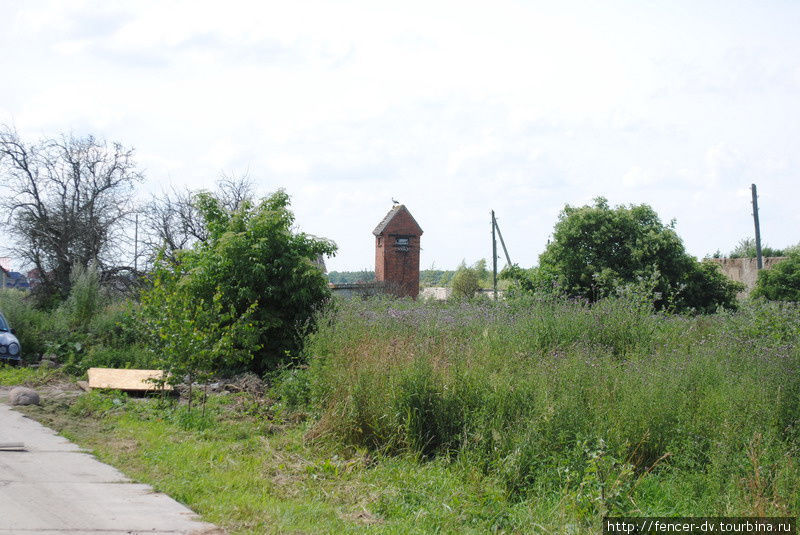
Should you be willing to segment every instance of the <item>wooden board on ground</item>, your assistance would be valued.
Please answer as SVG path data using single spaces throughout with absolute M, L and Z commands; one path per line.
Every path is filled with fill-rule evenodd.
M 161 389 L 158 385 L 150 380 L 153 379 L 162 379 L 165 373 L 161 370 L 123 369 L 99 368 L 90 368 L 88 371 L 88 386 L 93 389 L 97 388 L 125 390 L 130 391 L 155 391 Z M 165 384 L 163 388 L 166 390 L 172 390 L 171 385 Z

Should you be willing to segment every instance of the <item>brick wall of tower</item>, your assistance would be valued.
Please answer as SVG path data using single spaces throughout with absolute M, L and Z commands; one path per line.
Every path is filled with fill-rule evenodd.
M 419 293 L 420 251 L 420 236 L 419 228 L 407 211 L 401 211 L 393 218 L 380 235 L 376 236 L 376 256 L 375 275 L 377 281 L 385 282 L 387 291 L 399 297 L 409 297 L 416 298 Z M 398 244 L 398 238 L 408 240 L 407 244 Z

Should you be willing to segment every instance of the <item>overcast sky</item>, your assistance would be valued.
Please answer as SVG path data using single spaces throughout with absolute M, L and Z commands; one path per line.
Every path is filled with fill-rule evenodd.
M 581 205 L 602 194 L 614 204 L 648 203 L 667 221 L 674 219 L 690 253 L 697 256 L 730 251 L 741 238 L 753 236 L 749 185 L 758 184 L 763 241 L 777 248 L 800 242 L 800 1 L 725 1 L 485 2 L 198 2 L 0 1 L 0 123 L 11 124 L 28 140 L 65 132 L 94 135 L 134 147 L 148 181 L 142 191 L 156 192 L 169 185 L 210 188 L 221 173 L 250 175 L 261 194 L 284 188 L 291 195 L 299 229 L 335 240 L 340 252 L 327 263 L 330 270 L 374 268 L 373 229 L 391 207 L 392 197 L 404 202 L 424 230 L 421 267 L 450 268 L 491 256 L 490 210 L 495 209 L 513 262 L 534 266 L 564 204 Z

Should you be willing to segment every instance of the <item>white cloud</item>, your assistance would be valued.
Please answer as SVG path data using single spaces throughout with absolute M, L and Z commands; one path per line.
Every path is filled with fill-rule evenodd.
M 623 175 L 622 180 L 623 185 L 627 187 L 638 187 L 653 185 L 657 180 L 655 176 L 640 166 L 636 165 L 632 167 Z
M 221 172 L 250 172 L 265 192 L 284 186 L 293 196 L 300 227 L 335 239 L 342 249 L 329 268 L 362 268 L 373 263 L 371 229 L 388 209 L 391 196 L 402 198 L 423 226 L 423 264 L 445 267 L 488 256 L 487 213 L 496 209 L 514 260 L 529 265 L 535 262 L 564 203 L 579 204 L 603 194 L 613 203 L 650 202 L 666 221 L 675 217 L 691 251 L 700 256 L 741 238 L 748 230 L 741 190 L 756 181 L 765 200 L 764 221 L 775 247 L 794 240 L 797 217 L 788 200 L 798 196 L 800 105 L 796 97 L 800 79 L 799 39 L 795 26 L 800 7 L 790 4 L 677 2 L 666 8 L 643 3 L 449 2 L 135 2 L 52 2 L 9 3 L 0 24 L 0 70 L 16 74 L 12 83 L 0 84 L 0 123 L 14 123 L 24 135 L 91 132 L 135 146 L 154 190 L 168 183 L 209 187 Z M 708 232 L 711 219 L 720 230 Z

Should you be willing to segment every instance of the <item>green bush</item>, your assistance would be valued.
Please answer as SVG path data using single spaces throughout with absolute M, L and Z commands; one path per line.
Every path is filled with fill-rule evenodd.
M 452 291 L 452 295 L 457 298 L 471 299 L 481 290 L 480 275 L 479 270 L 475 267 L 467 267 L 463 261 L 456 271 L 451 281 Z
M 800 251 L 793 251 L 787 259 L 778 263 L 768 270 L 760 270 L 757 279 L 756 285 L 751 295 L 754 297 L 763 297 L 772 300 L 800 302 Z
M 715 264 L 701 263 L 686 253 L 683 243 L 674 230 L 674 223 L 664 225 L 651 207 L 644 205 L 610 207 L 605 199 L 597 198 L 593 206 L 574 207 L 566 206 L 560 215 L 553 232 L 553 239 L 540 256 L 536 277 L 526 276 L 521 281 L 528 280 L 531 286 L 556 287 L 561 292 L 574 297 L 582 297 L 594 301 L 613 294 L 626 285 L 653 280 L 653 301 L 657 308 L 681 311 L 713 312 L 719 307 L 736 308 L 736 295 L 743 287 L 725 277 Z
M 276 368 L 300 350 L 306 334 L 311 330 L 315 310 L 324 304 L 330 295 L 325 278 L 316 261 L 324 254 L 334 254 L 335 246 L 331 243 L 293 230 L 294 217 L 289 208 L 289 197 L 282 191 L 278 191 L 256 205 L 245 201 L 235 212 L 226 211 L 221 202 L 210 194 L 198 194 L 198 209 L 209 232 L 208 239 L 172 260 L 162 260 L 155 269 L 153 288 L 143 294 L 143 319 L 151 334 L 152 349 L 166 356 L 168 367 L 184 366 L 205 372 L 249 369 L 260 374 Z
M 140 312 L 141 305 L 137 302 L 130 300 L 118 300 L 109 303 L 95 314 L 88 325 L 88 333 L 93 343 L 114 348 L 124 348 L 142 344 L 146 334 L 141 321 Z
M 109 347 L 101 345 L 90 345 L 85 350 L 83 344 L 77 347 L 74 343 L 72 346 L 63 347 L 53 350 L 59 356 L 66 372 L 76 375 L 80 375 L 90 368 L 97 367 L 147 369 L 158 367 L 159 361 L 144 345 L 132 345 L 124 347 Z
M 739 241 L 736 247 L 732 250 L 728 256 L 730 258 L 757 258 L 757 252 L 756 243 L 754 238 L 746 238 Z M 798 251 L 799 245 L 790 246 L 783 249 L 773 248 L 765 244 L 762 247 L 762 257 L 776 257 L 787 256 L 793 251 Z

